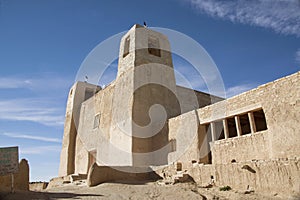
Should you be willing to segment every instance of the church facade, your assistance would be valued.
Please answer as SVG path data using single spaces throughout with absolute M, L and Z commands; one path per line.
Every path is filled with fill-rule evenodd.
M 153 178 L 153 174 L 166 179 L 181 174 L 187 174 L 195 181 L 201 185 L 205 185 L 213 180 L 216 185 L 229 185 L 237 189 L 245 189 L 250 188 L 260 191 L 300 192 L 300 165 L 299 161 L 300 149 L 299 121 L 300 117 L 300 73 L 298 72 L 228 99 L 224 99 L 187 88 L 176 85 L 170 45 L 166 36 L 139 25 L 134 25 L 123 37 L 120 44 L 117 79 L 105 88 L 85 82 L 76 82 L 70 90 L 67 105 L 64 132 L 59 171 L 59 177 L 66 177 L 74 175 L 80 175 L 87 176 L 89 185 L 95 185 L 103 182 L 124 179 L 142 179 Z M 282 181 L 284 185 L 277 186 L 278 181 Z

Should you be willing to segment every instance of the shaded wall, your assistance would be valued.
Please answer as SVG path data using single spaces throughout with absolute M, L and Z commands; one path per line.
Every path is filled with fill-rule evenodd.
M 19 172 L 15 174 L 14 175 L 14 189 L 17 190 L 25 190 L 25 191 L 29 190 L 29 165 L 27 160 L 26 159 L 22 159 L 19 164 Z M 4 176 L 0 176 L 0 191 L 11 191 L 11 187 L 12 183 L 11 175 L 6 175 Z

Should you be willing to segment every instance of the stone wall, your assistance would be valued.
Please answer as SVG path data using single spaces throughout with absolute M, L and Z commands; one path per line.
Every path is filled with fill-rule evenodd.
M 164 171 L 164 173 L 176 173 L 173 164 L 182 163 L 182 171 L 188 172 L 198 184 L 204 186 L 210 184 L 212 176 L 217 186 L 223 186 L 228 185 L 236 189 L 243 190 L 249 188 L 259 192 L 266 192 L 299 194 L 300 182 L 299 162 L 300 150 L 299 146 L 300 142 L 299 128 L 300 108 L 300 72 L 291 75 L 261 86 L 257 88 L 220 102 L 180 115 L 169 120 L 169 140 L 174 140 L 175 144 L 174 151 L 169 154 L 169 166 Z M 267 130 L 262 131 L 258 131 L 244 135 L 240 135 L 230 138 L 212 141 L 211 133 L 208 134 L 206 125 L 226 118 L 238 116 L 261 109 L 264 111 L 267 126 Z M 211 163 L 209 159 L 209 148 L 211 148 L 212 163 L 207 165 L 202 163 Z M 162 177 L 162 171 L 158 172 Z
M 243 157 L 239 156 L 239 160 L 243 161 L 251 159 L 263 159 L 290 158 L 299 157 L 300 153 L 299 145 L 300 141 L 299 131 L 300 125 L 300 92 L 300 72 L 291 75 L 266 84 L 254 89 L 221 102 L 216 103 L 198 110 L 200 124 L 204 124 L 213 121 L 219 120 L 231 116 L 235 116 L 258 108 L 262 108 L 265 114 L 266 121 L 267 125 L 268 133 L 261 137 L 252 135 L 244 139 L 239 138 L 231 141 L 231 148 L 234 146 L 235 151 L 226 151 L 227 154 L 238 152 L 242 152 Z M 219 155 L 224 154 L 225 149 L 229 146 L 230 142 L 220 142 L 214 142 L 213 155 Z M 223 163 L 221 156 L 215 156 L 213 159 L 213 163 Z M 234 157 L 235 155 L 228 155 L 228 157 Z M 225 112 L 218 112 L 221 110 Z M 217 146 L 224 146 L 223 148 Z
M 233 162 L 239 162 L 255 160 L 266 160 L 270 158 L 269 136 L 269 131 L 261 131 L 263 132 L 258 132 L 252 135 L 246 135 L 239 137 L 230 138 L 216 141 L 212 145 L 212 156 L 214 164 L 225 164 Z
M 295 91 L 300 91 L 300 72 L 286 77 L 282 78 L 226 100 L 198 109 L 197 112 L 193 111 L 184 114 L 169 120 L 169 140 L 176 140 L 175 151 L 169 154 L 169 158 L 175 155 L 181 155 L 178 161 L 188 163 L 194 160 L 198 162 L 207 163 L 206 155 L 209 153 L 209 142 L 212 150 L 212 164 L 225 164 L 229 163 L 233 160 L 240 162 L 252 160 L 264 160 L 282 158 L 290 158 L 299 157 L 300 153 L 298 146 L 300 142 L 299 130 L 300 108 L 300 93 Z M 263 109 L 266 118 L 267 130 L 215 141 L 212 143 L 211 134 L 207 133 L 206 125 L 212 122 L 224 119 L 225 118 L 237 116 L 257 109 Z M 169 163 L 173 162 L 171 158 Z
M 265 193 L 282 194 L 286 196 L 300 196 L 300 158 L 296 159 L 288 159 L 266 160 L 252 161 L 236 163 L 209 165 L 194 163 L 196 164 L 191 164 L 183 170 L 190 175 L 199 187 L 206 187 L 212 183 L 212 178 L 216 187 L 230 186 L 230 187 L 240 191 L 253 190 L 259 193 Z M 161 177 L 168 176 L 170 177 L 176 175 L 175 163 L 156 171 Z
M 29 190 L 32 191 L 41 191 L 47 188 L 48 184 L 47 182 L 32 182 L 34 183 L 30 183 L 29 186 Z
M 22 159 L 19 164 L 19 172 L 15 174 L 14 175 L 14 189 L 17 190 L 29 190 L 29 168 L 28 161 L 24 159 Z M 0 176 L 0 191 L 9 191 L 11 190 L 12 180 L 11 175 L 6 175 L 4 176 Z

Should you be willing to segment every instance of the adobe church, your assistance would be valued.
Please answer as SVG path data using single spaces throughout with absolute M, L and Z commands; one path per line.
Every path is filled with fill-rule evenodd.
M 256 191 L 275 191 L 279 192 L 300 193 L 300 146 L 300 105 L 300 72 L 290 75 L 228 99 L 224 99 L 187 88 L 176 85 L 170 45 L 167 37 L 160 33 L 139 25 L 134 25 L 123 37 L 120 43 L 118 66 L 118 73 L 116 79 L 105 88 L 85 82 L 76 82 L 70 90 L 67 105 L 59 172 L 59 177 L 64 180 L 87 178 L 89 187 L 106 181 L 128 180 L 145 180 L 159 178 L 167 179 L 189 177 L 199 185 L 206 185 L 212 181 L 218 186 L 229 185 L 236 189 L 245 189 L 250 188 Z

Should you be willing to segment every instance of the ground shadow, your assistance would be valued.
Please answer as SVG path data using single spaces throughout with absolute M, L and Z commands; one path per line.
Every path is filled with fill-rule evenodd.
M 62 198 L 69 199 L 67 198 L 74 199 L 81 199 L 81 197 L 102 197 L 105 195 L 97 194 L 79 194 L 64 192 L 65 193 L 59 192 L 43 192 L 25 191 L 16 191 L 15 193 L 5 192 L 0 192 L 0 200 L 18 200 L 35 199 L 46 200 L 60 198 L 58 199 Z

